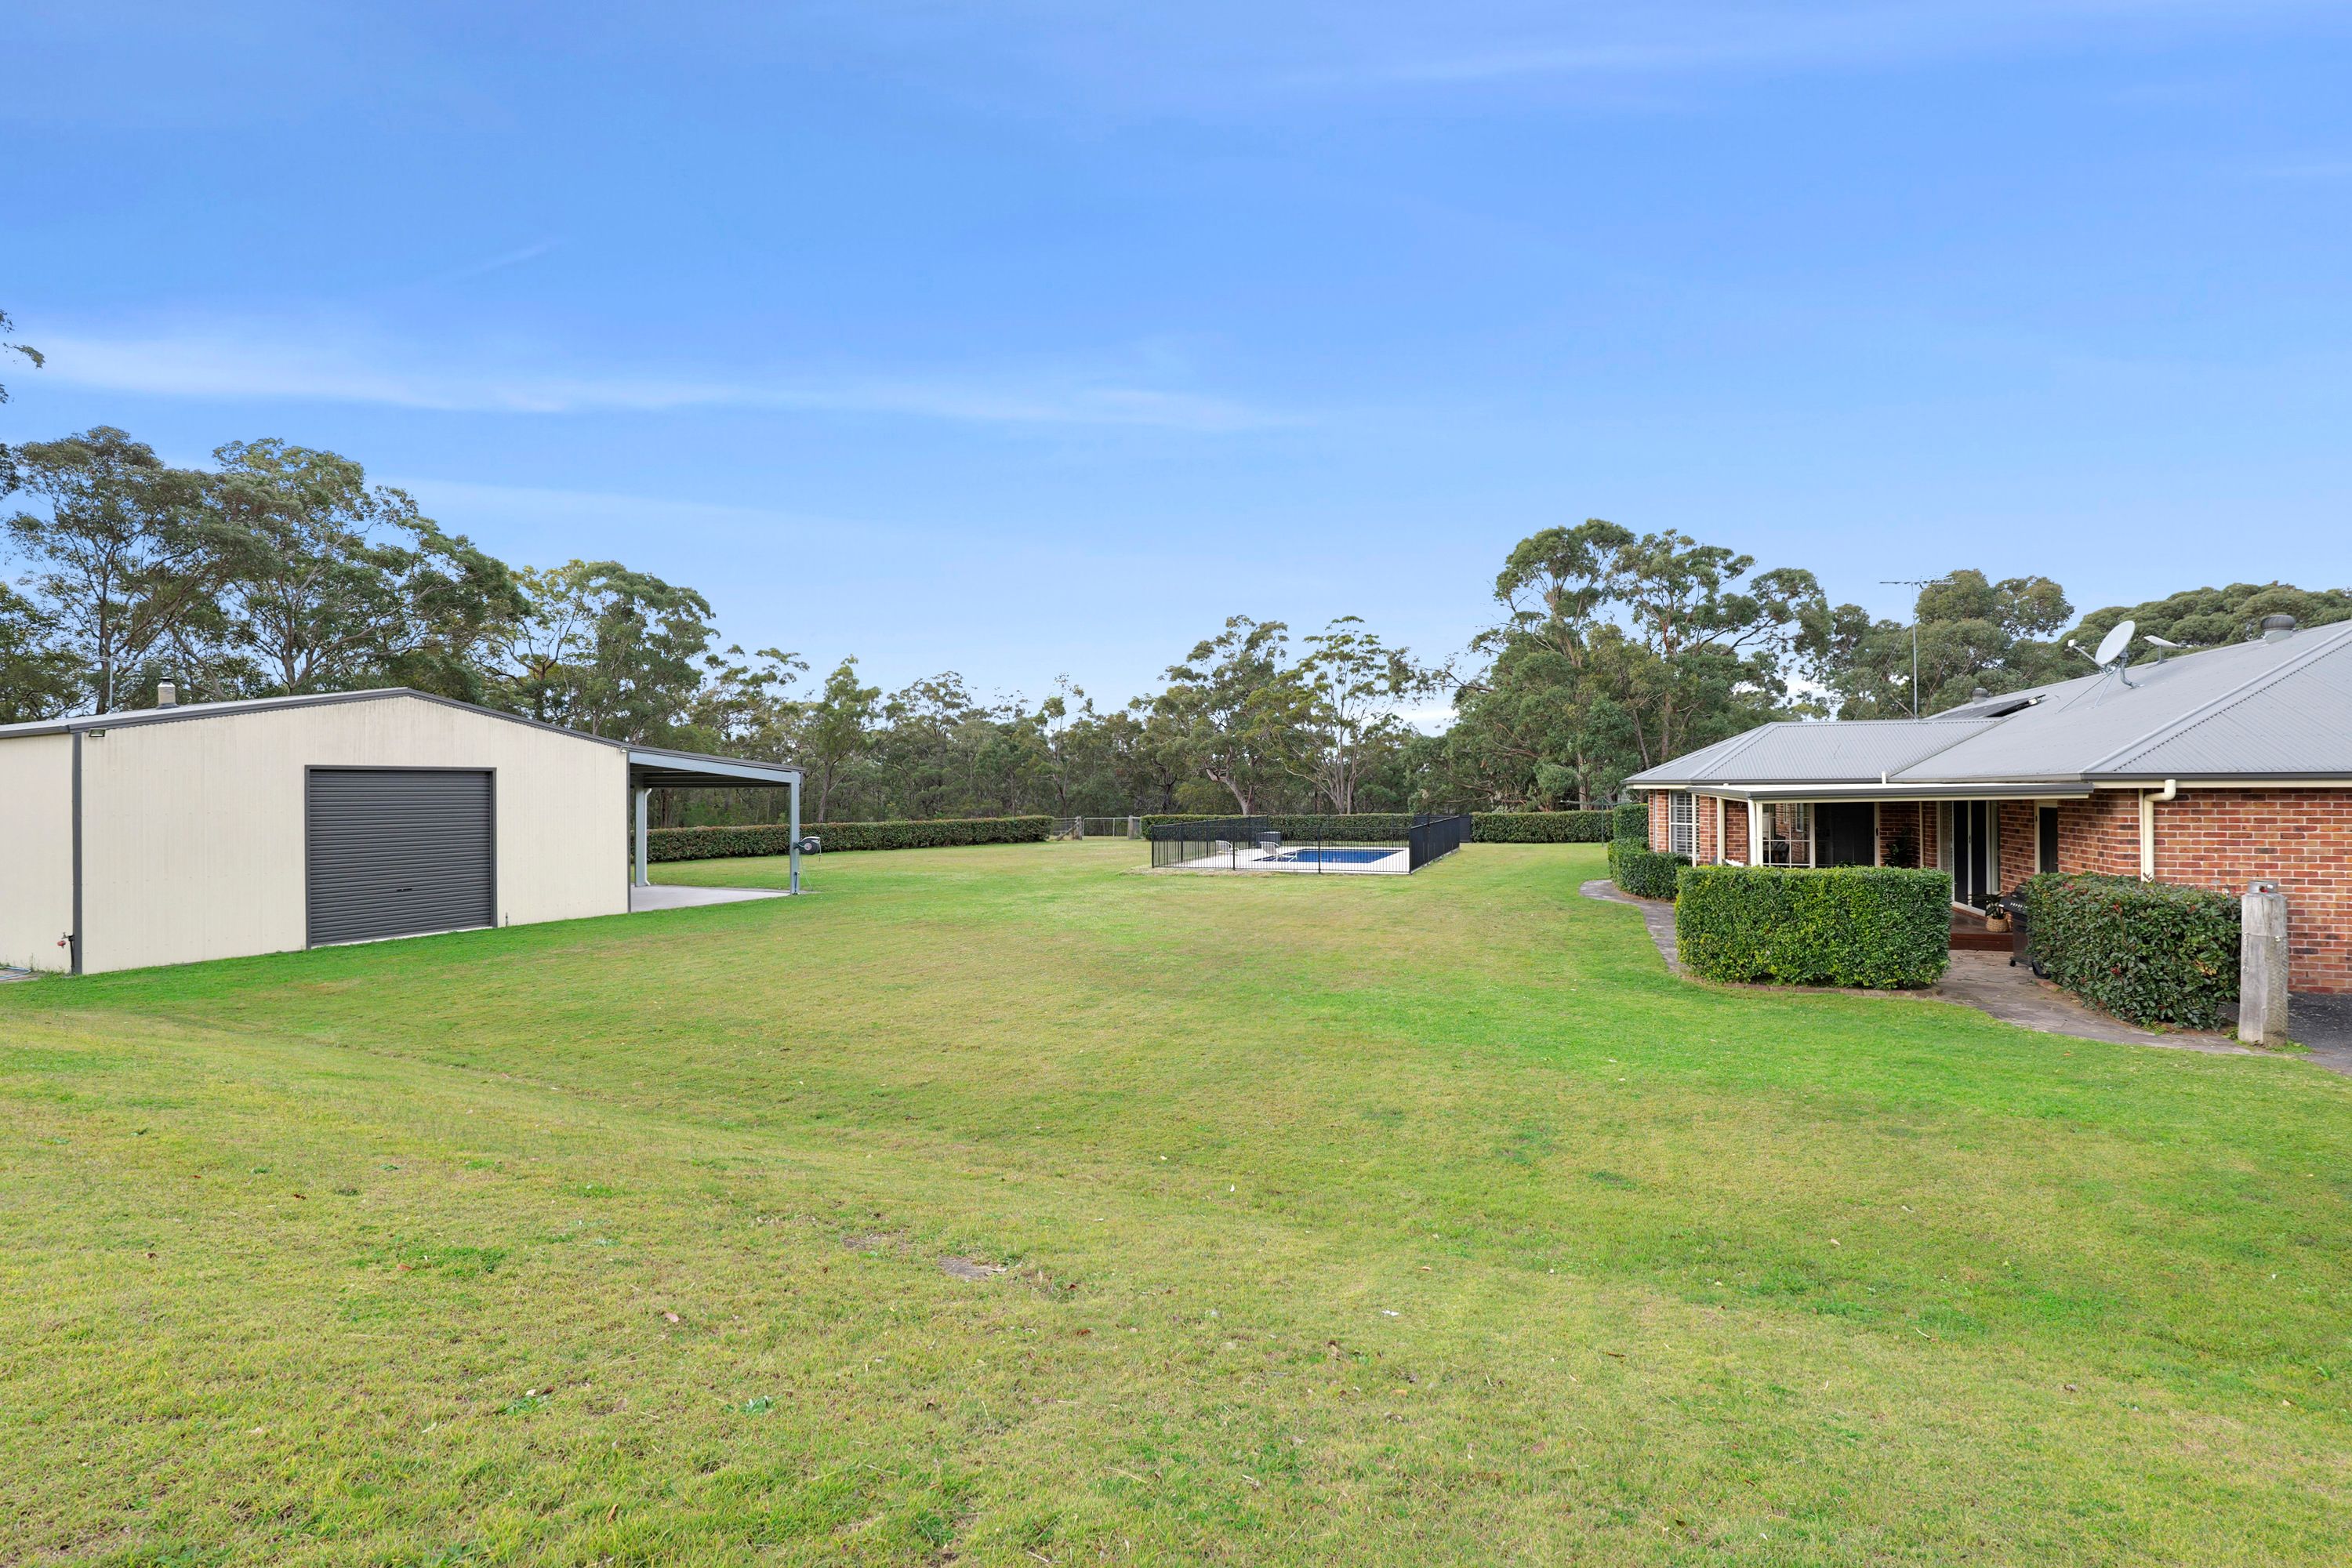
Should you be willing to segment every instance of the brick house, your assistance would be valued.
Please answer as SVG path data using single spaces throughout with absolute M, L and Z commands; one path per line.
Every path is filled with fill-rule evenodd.
M 1650 796 L 1653 846 L 1698 861 L 1800 867 L 1872 864 L 1933 867 L 1952 872 L 1958 903 L 1976 908 L 2037 871 L 2100 872 L 2242 892 L 2253 879 L 2275 881 L 2290 903 L 2291 986 L 2301 992 L 2352 993 L 2352 623 L 2299 631 L 2286 616 L 2273 616 L 2260 640 L 2102 670 L 2073 680 L 1979 700 L 1921 721 L 1773 722 L 1633 775 L 1626 787 Z

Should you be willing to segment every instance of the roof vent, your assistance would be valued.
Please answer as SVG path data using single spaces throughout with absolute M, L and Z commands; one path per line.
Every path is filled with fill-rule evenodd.
M 175 683 L 166 680 L 158 683 L 156 693 L 156 707 L 160 709 L 174 708 L 177 704 L 176 689 Z
M 2260 623 L 2263 639 L 2266 641 L 2278 641 L 2286 639 L 2294 635 L 2297 627 L 2296 618 L 2292 615 L 2278 613 L 2264 616 Z
M 1990 694 L 1987 689 L 1980 685 L 1977 685 L 1973 688 L 1970 700 L 1972 703 L 1982 702 L 1990 700 Z

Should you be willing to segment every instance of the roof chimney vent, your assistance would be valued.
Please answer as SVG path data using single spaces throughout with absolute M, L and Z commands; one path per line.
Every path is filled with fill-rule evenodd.
M 177 706 L 176 686 L 173 681 L 165 680 L 158 683 L 156 693 L 156 707 L 160 709 L 172 708 Z
M 2296 617 L 2280 612 L 2263 616 L 2260 624 L 2263 640 L 2274 642 L 2286 639 L 2294 635 L 2297 626 Z
M 1987 701 L 1991 695 L 1987 689 L 1980 685 L 1977 685 L 1973 688 L 1970 700 L 1971 703 Z

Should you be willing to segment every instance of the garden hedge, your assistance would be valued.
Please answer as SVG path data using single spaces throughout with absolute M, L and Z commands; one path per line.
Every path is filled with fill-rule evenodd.
M 1474 812 L 1474 841 L 1524 843 L 1605 843 L 1612 837 L 1612 813 L 1606 810 L 1577 810 L 1552 812 Z
M 1474 813 L 1473 841 L 1531 843 L 1604 843 L 1610 837 L 1613 814 L 1607 811 Z M 1277 814 L 1266 817 L 1270 830 L 1281 833 L 1286 840 L 1344 843 L 1402 842 L 1413 820 L 1409 813 L 1361 813 L 1348 815 Z M 1219 820 L 1239 814 L 1159 814 L 1141 816 L 1142 826 Z
M 2021 885 L 2033 956 L 2051 979 L 2129 1023 L 2205 1029 L 2220 1024 L 2222 1006 L 2238 997 L 2242 910 L 2237 899 L 2203 889 L 2105 876 L 2044 874 L 2030 878 Z
M 1610 841 L 1607 853 L 1611 877 L 1621 889 L 1634 896 L 1650 899 L 1671 900 L 1676 896 L 1678 870 L 1690 867 L 1688 857 L 1654 852 L 1643 840 L 1618 837 Z
M 992 818 L 803 824 L 802 834 L 818 836 L 825 852 L 1040 842 L 1048 838 L 1054 819 L 1041 816 Z M 785 825 L 667 828 L 648 830 L 648 859 L 655 862 L 727 858 L 779 856 L 788 853 L 791 837 Z
M 1868 866 L 1800 870 L 1706 865 L 1685 868 L 1677 876 L 1675 922 L 1678 956 L 1693 973 L 1717 981 L 1912 990 L 1932 984 L 1943 975 L 1948 961 L 1952 880 L 1947 872 Z
M 1280 833 L 1286 841 L 1321 841 L 1332 843 L 1403 843 L 1412 824 L 1412 813 L 1360 813 L 1351 815 L 1275 814 L 1263 816 L 1270 831 Z M 1242 815 L 1237 813 L 1146 815 L 1139 819 L 1146 831 L 1154 826 L 1223 820 Z
M 1646 798 L 1622 804 L 1613 809 L 1614 824 L 1611 837 L 1629 837 L 1647 843 L 1650 837 L 1650 808 Z

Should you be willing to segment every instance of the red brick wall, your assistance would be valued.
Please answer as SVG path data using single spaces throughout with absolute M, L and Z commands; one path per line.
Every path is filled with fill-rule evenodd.
M 1664 853 L 1667 848 L 1669 830 L 1669 805 L 1671 793 L 1664 791 L 1653 791 L 1649 797 L 1649 834 L 1650 847 L 1654 851 Z
M 2275 879 L 2286 895 L 2289 908 L 2290 986 L 2297 991 L 2352 992 L 2352 790 L 2231 790 L 2184 791 L 2175 802 L 2155 804 L 2156 879 L 2241 894 L 2252 879 Z
M 1695 824 L 1694 863 L 1707 864 L 1714 861 L 1716 846 L 1716 798 L 1698 795 L 1695 799 Z
M 2092 873 L 2137 878 L 2139 872 L 2137 794 L 2130 791 L 2097 791 L 2089 800 L 2060 802 L 2060 872 L 2070 874 Z
M 1724 854 L 1728 861 L 1744 864 L 1748 862 L 1749 851 L 1749 819 L 1748 803 L 1727 799 L 1724 804 Z
M 1999 857 L 1997 881 L 2002 892 L 2013 891 L 2020 883 L 2035 873 L 2038 849 L 2037 804 L 2032 800 L 1997 802 L 1995 808 L 1998 813 L 1997 842 Z
M 1879 857 L 1882 864 L 1916 868 L 1923 864 L 1933 867 L 1932 831 L 1922 832 L 1921 818 L 1923 812 L 1931 816 L 1934 808 L 1913 802 L 1888 802 L 1878 806 Z M 1899 849 L 1898 841 L 1908 838 L 1910 847 L 1907 856 Z M 1924 850 L 1927 857 L 1924 863 L 1919 858 Z

